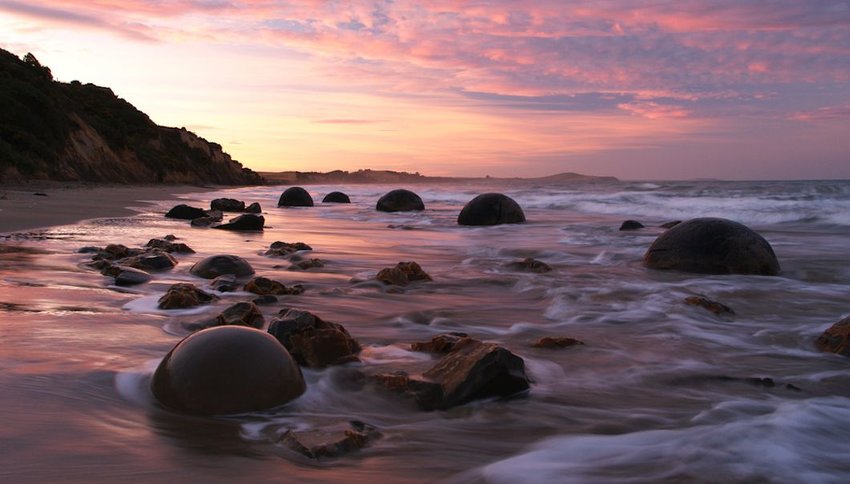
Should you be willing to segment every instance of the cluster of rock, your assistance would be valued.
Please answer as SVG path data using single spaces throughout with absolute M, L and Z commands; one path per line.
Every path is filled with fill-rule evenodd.
M 89 267 L 96 269 L 106 276 L 113 277 L 115 285 L 122 286 L 129 286 L 141 284 L 150 281 L 152 277 L 150 273 L 170 270 L 179 263 L 170 253 L 190 254 L 195 252 L 184 243 L 176 243 L 174 235 L 169 235 L 161 239 L 151 239 L 143 248 L 130 248 L 122 244 L 110 244 L 103 248 L 90 246 L 81 248 L 79 252 L 92 254 Z
M 229 198 L 219 198 L 211 201 L 209 210 L 190 206 L 185 204 L 180 204 L 173 207 L 164 215 L 168 218 L 190 220 L 193 227 L 209 227 L 222 230 L 241 231 L 262 231 L 265 223 L 264 217 L 258 214 L 263 213 L 260 204 L 255 202 L 246 206 L 245 202 Z M 223 212 L 234 212 L 243 214 L 231 219 L 226 223 L 220 223 L 223 219 Z

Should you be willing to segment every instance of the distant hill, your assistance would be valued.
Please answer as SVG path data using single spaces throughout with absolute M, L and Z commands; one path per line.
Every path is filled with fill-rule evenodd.
M 362 169 L 353 172 L 338 170 L 327 172 L 302 172 L 296 171 L 274 172 L 259 172 L 268 184 L 293 185 L 324 184 L 359 183 L 365 184 L 372 183 L 380 184 L 399 183 L 415 184 L 420 183 L 482 182 L 519 181 L 523 182 L 540 183 L 600 182 L 619 181 L 614 177 L 591 176 L 572 173 L 562 173 L 544 177 L 530 178 L 465 177 L 439 177 L 425 176 L 418 173 L 398 172 L 394 171 Z
M 0 182 L 12 182 L 32 179 L 121 183 L 173 183 L 239 185 L 263 183 L 260 176 L 231 158 L 218 144 L 210 142 L 185 129 L 158 126 L 128 102 L 118 97 L 108 88 L 78 82 L 62 83 L 53 80 L 51 71 L 29 53 L 22 59 L 0 48 Z

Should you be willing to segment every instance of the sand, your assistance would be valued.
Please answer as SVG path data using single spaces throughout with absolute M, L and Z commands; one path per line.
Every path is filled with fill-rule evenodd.
M 0 186 L 0 234 L 10 233 L 76 223 L 83 220 L 106 217 L 118 217 L 127 216 L 137 213 L 130 207 L 143 207 L 151 201 L 174 200 L 178 203 L 174 195 L 215 190 L 215 187 L 205 187 L 180 185 L 105 185 L 71 183 L 35 183 L 27 185 Z

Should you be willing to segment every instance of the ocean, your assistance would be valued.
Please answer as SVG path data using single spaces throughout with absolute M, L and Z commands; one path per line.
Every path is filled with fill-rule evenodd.
M 0 482 L 133 481 L 478 482 L 847 482 L 850 476 L 850 359 L 818 351 L 812 343 L 824 330 L 850 312 L 850 181 L 684 182 L 606 182 L 551 185 L 498 181 L 483 183 L 405 186 L 422 196 L 424 212 L 386 213 L 375 211 L 377 198 L 398 185 L 305 186 L 317 203 L 311 208 L 277 208 L 281 186 L 251 187 L 180 196 L 182 202 L 201 207 L 222 196 L 262 204 L 265 232 L 229 232 L 196 227 L 163 216 L 175 201 L 143 206 L 133 217 L 100 219 L 6 237 L 0 275 L 0 410 Z M 344 326 L 362 344 L 361 362 L 320 370 L 304 369 L 308 391 L 294 402 L 270 411 L 216 418 L 182 415 L 159 407 L 148 390 L 152 371 L 194 322 L 213 317 L 228 305 L 254 298 L 246 292 L 220 293 L 216 303 L 185 310 L 157 310 L 157 300 L 173 282 L 209 283 L 188 273 L 193 262 L 217 253 L 244 256 L 260 275 L 306 287 L 304 292 L 261 307 L 268 323 L 282 306 L 304 309 Z M 532 385 L 528 394 L 504 400 L 486 399 L 442 411 L 422 411 L 403 398 L 372 387 L 347 384 L 351 368 L 409 369 L 429 363 L 433 355 L 411 351 L 408 344 L 447 332 L 464 332 L 477 339 L 501 344 L 524 359 Z M 704 275 L 646 269 L 641 258 L 667 221 L 720 216 L 748 225 L 770 242 L 782 266 L 779 276 Z M 77 252 L 82 247 L 120 243 L 134 248 L 171 233 L 197 252 L 178 256 L 179 266 L 138 287 L 121 288 L 85 265 L 91 256 Z M 280 445 L 278 437 L 288 430 L 318 430 L 353 420 L 375 426 L 382 436 L 370 446 L 341 457 L 309 460 Z M 495 191 L 513 197 L 525 211 L 528 223 L 487 227 L 458 227 L 457 212 L 477 194 Z M 417 261 L 434 280 L 397 290 L 372 281 L 377 271 L 401 261 Z M 301 255 L 326 261 L 324 268 L 293 272 L 287 260 L 263 255 L 274 241 L 305 242 L 314 249 Z M 542 336 L 574 337 L 586 344 L 555 350 L 531 347 Z M 519 272 L 505 265 L 530 256 L 554 268 L 546 274 Z M 717 315 L 683 300 L 700 295 L 731 307 L 735 315 Z M 325 194 L 339 189 L 352 197 L 351 205 L 319 203 Z M 629 218 L 646 226 L 636 231 L 617 230 Z

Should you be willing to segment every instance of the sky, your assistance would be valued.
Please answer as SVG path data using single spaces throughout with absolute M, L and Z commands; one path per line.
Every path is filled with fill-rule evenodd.
M 850 0 L 575 0 L 412 1 L 402 0 L 295 1 L 159 0 L 0 0 L 0 47 L 22 56 L 30 51 L 63 82 L 75 80 L 109 87 L 163 126 L 185 127 L 218 144 L 244 165 L 259 171 L 390 169 L 433 175 L 484 176 L 542 176 L 567 171 L 632 179 L 795 179 L 850 178 Z

